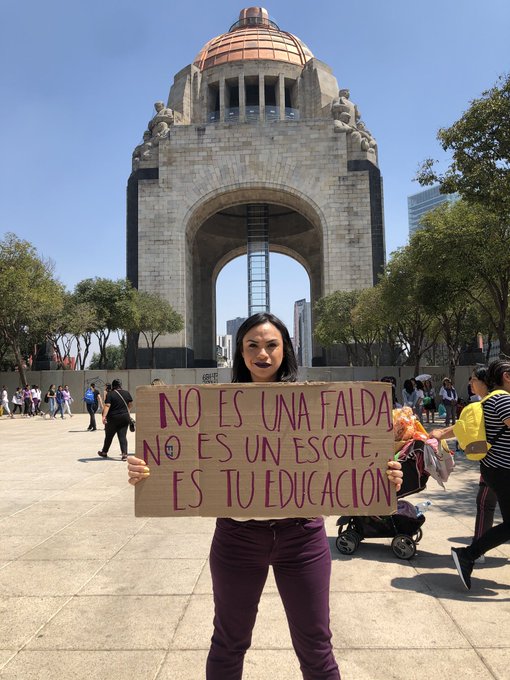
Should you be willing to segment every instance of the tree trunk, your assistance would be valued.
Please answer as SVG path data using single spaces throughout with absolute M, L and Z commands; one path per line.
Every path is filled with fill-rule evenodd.
M 21 351 L 17 342 L 13 341 L 11 345 L 15 358 L 18 368 L 18 372 L 20 377 L 21 383 L 23 387 L 27 384 L 27 381 L 23 364 L 23 359 L 21 355 Z

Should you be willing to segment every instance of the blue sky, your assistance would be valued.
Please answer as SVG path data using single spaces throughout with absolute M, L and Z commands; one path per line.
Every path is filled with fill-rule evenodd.
M 0 237 L 9 230 L 32 242 L 41 254 L 54 260 L 57 275 L 71 290 L 78 281 L 90 276 L 120 277 L 125 275 L 125 189 L 131 166 L 131 154 L 153 112 L 154 101 L 167 98 L 174 74 L 191 62 L 208 39 L 227 31 L 247 2 L 224 0 L 220 3 L 122 0 L 26 0 L 3 0 L 0 15 L 0 128 L 2 161 L 0 165 Z M 331 66 L 340 86 L 349 88 L 366 124 L 378 141 L 380 167 L 383 174 L 387 255 L 407 241 L 407 196 L 421 188 L 412 181 L 420 161 L 431 156 L 446 161 L 436 140 L 437 129 L 455 121 L 478 95 L 509 70 L 510 3 L 506 0 L 430 0 L 418 3 L 407 0 L 367 0 L 363 4 L 320 1 L 280 0 L 265 4 L 273 21 L 302 39 L 317 57 Z M 271 273 L 272 310 L 291 325 L 294 300 L 309 296 L 308 279 L 300 266 L 287 258 L 273 255 Z M 218 332 L 224 332 L 225 320 L 246 313 L 246 260 L 233 262 L 221 272 L 218 285 Z

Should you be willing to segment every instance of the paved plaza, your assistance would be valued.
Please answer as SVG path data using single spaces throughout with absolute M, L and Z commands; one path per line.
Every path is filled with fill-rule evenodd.
M 107 461 L 95 455 L 102 443 L 103 431 L 87 432 L 88 415 L 76 415 L 72 420 L 2 419 L 0 423 L 0 677 L 5 680 L 203 680 L 212 619 L 212 598 L 207 556 L 214 525 L 214 519 L 134 518 L 133 498 L 116 440 Z M 445 492 L 431 479 L 426 491 L 410 500 L 432 499 L 417 556 L 408 563 L 395 557 L 386 538 L 364 542 L 351 558 L 335 551 L 336 516 L 326 520 L 333 558 L 331 598 L 333 640 L 343 680 L 423 680 L 448 678 L 509 680 L 510 674 L 510 543 L 489 554 L 485 565 L 476 568 L 470 593 L 463 588 L 451 561 L 449 547 L 466 543 L 474 525 L 477 466 L 460 459 Z M 263 595 L 251 649 L 246 656 L 244 680 L 299 680 L 301 675 L 292 649 L 283 609 L 271 577 Z M 131 452 L 135 435 L 130 435 Z

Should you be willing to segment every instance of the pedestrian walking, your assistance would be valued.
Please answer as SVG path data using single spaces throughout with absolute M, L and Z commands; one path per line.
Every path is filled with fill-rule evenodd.
M 33 405 L 32 400 L 31 387 L 27 384 L 23 387 L 22 394 L 23 402 L 24 406 L 23 417 L 30 417 L 33 415 L 32 410 Z
M 23 409 L 24 403 L 22 390 L 19 386 L 15 391 L 12 398 L 13 409 L 12 411 L 13 415 L 19 410 L 20 414 L 23 415 Z
M 210 552 L 210 561 L 215 609 L 212 640 L 206 666 L 206 680 L 241 680 L 245 653 L 250 646 L 260 598 L 271 564 L 287 615 L 293 645 L 299 659 L 302 675 L 307 680 L 339 680 L 340 675 L 332 648 L 329 615 L 329 588 L 331 568 L 331 555 L 322 517 L 309 518 L 291 518 L 270 520 L 218 518 Z M 278 318 L 268 313 L 259 313 L 248 318 L 237 331 L 232 382 L 295 382 L 297 378 L 297 363 L 287 328 Z M 144 479 L 150 472 L 143 459 L 130 457 L 128 464 L 129 481 L 133 485 Z M 399 463 L 390 462 L 388 466 L 387 475 L 399 489 L 402 475 Z
M 491 528 L 465 548 L 452 548 L 451 553 L 460 578 L 467 589 L 471 589 L 471 576 L 475 562 L 480 556 L 510 540 L 510 360 L 497 360 L 488 365 L 487 380 L 490 391 L 497 389 L 505 390 L 508 394 L 499 393 L 488 397 L 483 404 L 484 417 L 487 441 L 493 442 L 485 457 L 480 462 L 480 471 L 484 482 L 496 495 L 503 521 Z
M 131 421 L 130 411 L 132 403 L 132 397 L 127 390 L 122 389 L 122 384 L 120 380 L 113 380 L 110 391 L 107 393 L 103 410 L 102 419 L 105 429 L 105 437 L 102 449 L 98 453 L 99 457 L 106 458 L 110 448 L 114 436 L 117 435 L 119 441 L 121 452 L 121 459 L 126 461 L 128 452 L 127 437 L 127 431 Z
M 33 384 L 31 389 L 33 406 L 33 411 L 34 415 L 43 415 L 40 408 L 41 400 L 41 391 L 38 385 Z
M 48 403 L 50 419 L 55 419 L 56 403 L 56 386 L 53 384 L 51 384 L 46 394 L 44 399 L 45 403 Z
M 103 402 L 99 390 L 96 390 L 95 383 L 91 383 L 87 389 L 83 398 L 90 417 L 90 421 L 87 430 L 90 431 L 96 431 L 97 429 L 95 415 L 99 408 L 102 410 L 103 406 Z
M 3 413 L 13 419 L 14 415 L 10 410 L 9 405 L 9 400 L 7 387 L 4 384 L 1 391 L 1 406 L 3 410 Z
M 495 511 L 497 504 L 497 497 L 495 491 L 488 486 L 484 480 L 482 475 L 480 475 L 477 495 L 476 500 L 476 514 L 473 542 L 479 538 L 489 530 L 493 525 Z M 469 382 L 473 395 L 477 396 L 479 400 L 483 399 L 489 394 L 488 377 L 488 369 L 484 366 L 479 366 L 473 370 Z M 455 426 L 451 426 L 442 430 L 432 430 L 429 435 L 439 440 L 444 439 L 448 439 L 455 436 Z M 476 563 L 485 563 L 485 556 L 482 555 L 476 559 Z
M 64 406 L 65 400 L 62 387 L 60 384 L 57 389 L 55 397 L 56 403 L 55 419 L 60 413 L 61 419 L 64 419 Z
M 63 389 L 62 388 L 62 392 L 64 399 L 64 406 L 63 410 L 64 414 L 67 412 L 72 419 L 73 415 L 71 411 L 71 405 L 73 401 L 68 385 L 65 385 Z

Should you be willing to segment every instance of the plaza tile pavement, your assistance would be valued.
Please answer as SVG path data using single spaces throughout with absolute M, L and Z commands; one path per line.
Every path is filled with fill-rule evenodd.
M 87 416 L 78 415 L 71 419 L 52 421 L 37 419 L 0 420 L 0 677 L 5 680 L 202 680 L 212 621 L 211 587 L 207 556 L 214 523 L 212 519 L 133 518 L 133 489 L 126 483 L 126 470 L 114 441 L 111 458 L 104 460 L 95 455 L 102 442 L 103 432 L 86 432 Z M 335 550 L 336 517 L 326 520 L 333 558 L 331 597 L 333 641 L 344 680 L 424 680 L 454 677 L 481 680 L 510 678 L 510 543 L 490 553 L 485 566 L 476 568 L 471 592 L 464 590 L 449 558 L 450 546 L 467 543 L 473 527 L 477 478 L 476 466 L 460 458 L 445 492 L 432 480 L 425 492 L 411 500 L 432 499 L 417 556 L 408 562 L 395 558 L 386 539 L 363 542 L 353 557 L 342 556 Z M 263 594 L 251 648 L 245 662 L 244 680 L 299 680 L 301 675 L 292 649 L 283 609 L 272 577 Z

